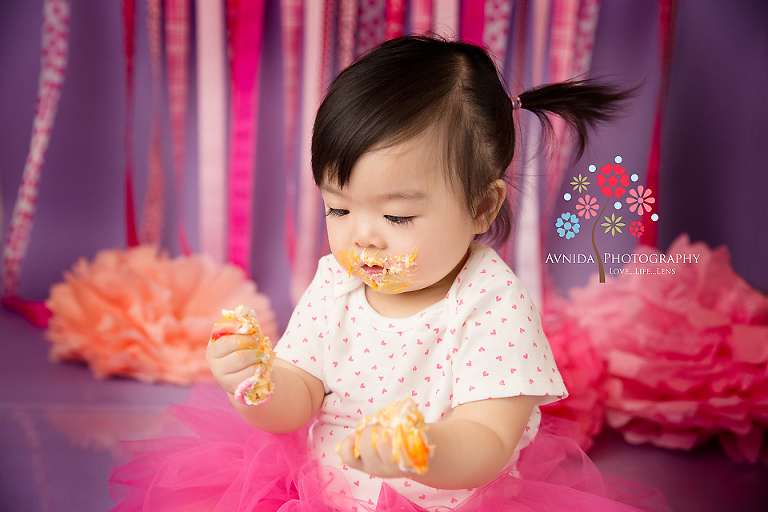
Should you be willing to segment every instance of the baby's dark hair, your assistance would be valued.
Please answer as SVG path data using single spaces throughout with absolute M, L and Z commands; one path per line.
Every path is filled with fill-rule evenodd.
M 504 179 L 515 150 L 515 127 L 512 101 L 505 90 L 493 61 L 485 50 L 472 44 L 425 36 L 406 36 L 384 42 L 340 73 L 331 85 L 317 113 L 312 140 L 312 167 L 315 182 L 320 186 L 326 181 L 342 188 L 348 183 L 355 162 L 367 151 L 406 141 L 433 128 L 443 146 L 449 178 L 457 191 L 461 189 L 468 211 L 474 215 L 483 203 L 490 183 L 497 179 Z M 577 158 L 581 156 L 586 146 L 588 128 L 614 116 L 619 102 L 633 93 L 595 80 L 573 80 L 534 88 L 519 95 L 522 107 L 538 116 L 546 132 L 553 131 L 547 114 L 554 114 L 562 118 L 577 133 Z M 487 235 L 492 241 L 503 242 L 509 235 L 512 223 L 510 203 L 506 200 Z

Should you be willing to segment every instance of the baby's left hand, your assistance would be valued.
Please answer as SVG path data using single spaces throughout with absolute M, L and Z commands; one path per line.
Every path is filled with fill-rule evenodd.
M 355 435 L 348 436 L 340 445 L 339 453 L 343 463 L 350 467 L 364 472 L 370 475 L 382 478 L 391 478 L 407 476 L 392 459 L 391 452 L 392 448 L 390 436 L 382 435 L 380 427 L 376 425 L 370 425 L 363 430 L 360 436 L 359 447 L 359 458 L 354 457 L 354 447 Z M 376 442 L 374 447 L 374 432 L 376 432 Z

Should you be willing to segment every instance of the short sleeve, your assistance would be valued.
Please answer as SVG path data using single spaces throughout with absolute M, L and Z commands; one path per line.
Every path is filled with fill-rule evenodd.
M 457 303 L 457 318 L 462 324 L 455 327 L 459 336 L 453 336 L 454 343 L 452 360 L 454 379 L 453 407 L 468 402 L 521 395 L 538 396 L 540 405 L 564 398 L 567 393 L 542 327 L 540 316 L 521 283 L 506 265 L 500 267 L 482 262 L 468 282 L 463 283 L 463 292 Z
M 308 372 L 325 383 L 323 376 L 323 355 L 328 342 L 328 321 L 327 312 L 333 299 L 333 289 L 332 270 L 328 264 L 327 258 L 322 258 L 312 281 L 296 305 L 284 334 L 275 348 L 275 352 L 278 357 Z

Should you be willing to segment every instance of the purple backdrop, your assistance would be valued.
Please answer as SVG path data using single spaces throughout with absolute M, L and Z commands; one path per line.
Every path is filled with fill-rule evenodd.
M 765 234 L 768 146 L 763 143 L 768 133 L 768 4 L 758 0 L 740 0 L 731 2 L 682 0 L 679 7 L 675 52 L 664 124 L 661 191 L 658 196 L 660 240 L 662 250 L 682 231 L 713 246 L 728 244 L 736 270 L 757 288 L 767 289 L 768 277 L 763 262 L 768 260 L 768 238 Z M 29 252 L 23 268 L 21 294 L 28 299 L 44 299 L 51 284 L 80 257 L 92 258 L 99 249 L 125 246 L 123 185 L 124 167 L 123 126 L 125 112 L 122 37 L 119 2 L 72 1 L 70 62 L 41 182 L 39 204 Z M 603 1 L 591 75 L 608 76 L 626 85 L 645 83 L 640 94 L 618 122 L 598 132 L 591 146 L 572 172 L 584 172 L 588 164 L 602 165 L 621 155 L 628 170 L 645 176 L 655 93 L 658 82 L 655 2 Z M 257 210 L 254 227 L 253 275 L 262 290 L 270 295 L 283 323 L 290 311 L 282 231 L 284 198 L 280 42 L 278 1 L 268 1 L 258 148 Z M 29 144 L 38 76 L 42 1 L 6 0 L 0 3 L 0 178 L 5 235 Z M 138 3 L 135 131 L 137 180 L 135 204 L 143 205 L 151 106 L 148 48 L 143 2 Z M 195 121 L 194 94 L 190 96 L 185 217 L 193 248 L 197 246 Z M 590 273 L 577 266 L 552 265 L 548 266 L 562 290 L 585 283 Z M 548 228 L 550 252 L 590 252 L 588 236 L 574 240 L 567 246 Z M 178 253 L 174 232 L 166 228 L 164 245 L 174 254 Z M 167 124 L 165 164 L 167 186 L 172 184 Z M 607 248 L 617 253 L 633 248 L 629 237 Z M 165 219 L 173 219 L 175 205 L 169 198 Z

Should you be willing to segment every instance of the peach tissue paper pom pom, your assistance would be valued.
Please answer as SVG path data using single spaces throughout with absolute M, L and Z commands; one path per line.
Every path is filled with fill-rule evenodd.
M 623 274 L 600 285 L 595 277 L 585 288 L 571 290 L 572 301 L 569 312 L 588 333 L 607 365 L 606 390 L 606 421 L 632 443 L 649 442 L 660 447 L 688 450 L 715 437 L 733 460 L 768 464 L 768 298 L 748 285 L 731 267 L 729 252 L 725 246 L 712 250 L 703 243 L 691 244 L 687 236 L 681 235 L 670 246 L 666 256 L 675 258 L 674 262 L 640 263 L 647 260 L 658 261 L 658 251 L 645 247 L 636 249 L 638 263 L 628 263 L 627 268 L 643 269 L 646 273 Z M 692 255 L 687 263 L 677 255 Z
M 99 252 L 91 263 L 81 258 L 69 272 L 64 272 L 64 282 L 53 285 L 46 304 L 53 314 L 45 335 L 52 343 L 49 355 L 51 361 L 81 361 L 87 363 L 96 377 L 125 376 L 148 382 L 162 381 L 185 386 L 210 375 L 205 359 L 205 352 L 212 326 L 220 316 L 222 310 L 244 304 L 255 311 L 264 333 L 276 340 L 277 322 L 268 298 L 257 292 L 255 283 L 247 279 L 241 269 L 229 264 L 219 265 L 206 255 L 184 256 L 172 259 L 152 246 L 140 246 L 126 250 L 104 250 Z

